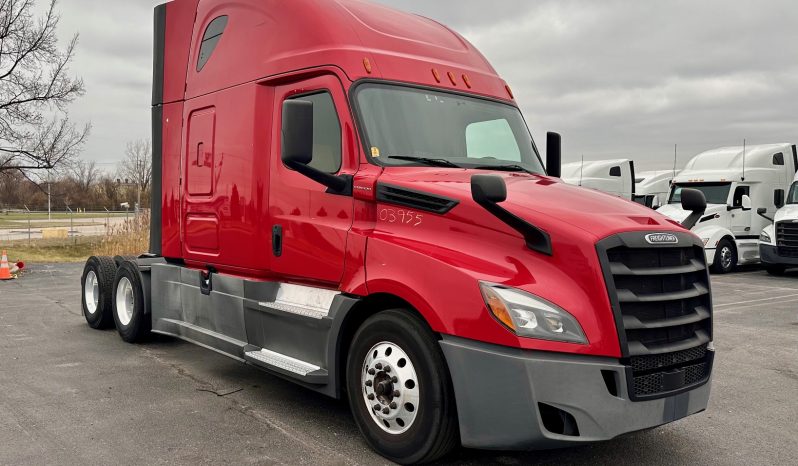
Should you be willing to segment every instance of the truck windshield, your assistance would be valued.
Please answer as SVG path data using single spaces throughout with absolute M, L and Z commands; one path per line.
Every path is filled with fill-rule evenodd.
M 792 184 L 792 185 L 789 191 L 789 193 L 786 202 L 788 204 L 798 204 L 798 181 L 797 181 Z
M 669 201 L 670 204 L 677 204 L 681 203 L 681 192 L 683 188 L 687 188 L 696 189 L 703 192 L 706 198 L 707 204 L 720 204 L 724 205 L 728 203 L 728 198 L 731 186 L 731 183 L 685 183 L 681 184 L 674 184 Z
M 356 93 L 356 104 L 370 157 L 381 165 L 390 166 L 429 165 L 444 167 L 480 168 L 531 172 L 541 174 L 545 172 L 529 131 L 519 110 L 513 106 L 493 101 L 432 90 L 395 85 L 369 84 L 358 86 Z

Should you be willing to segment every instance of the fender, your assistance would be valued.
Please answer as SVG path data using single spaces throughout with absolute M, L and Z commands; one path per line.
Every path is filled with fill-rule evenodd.
M 695 227 L 692 231 L 703 240 L 707 240 L 705 244 L 705 249 L 707 265 L 712 265 L 714 261 L 715 251 L 720 241 L 725 237 L 730 237 L 734 242 L 735 235 L 728 229 L 718 225 L 712 225 L 708 225 Z

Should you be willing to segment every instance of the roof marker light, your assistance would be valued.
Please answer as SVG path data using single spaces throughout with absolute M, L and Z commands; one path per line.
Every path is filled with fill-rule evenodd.
M 470 78 L 465 73 L 464 75 L 463 73 L 462 78 L 467 88 L 471 89 L 472 87 Z
M 456 78 L 454 74 L 451 72 L 447 72 L 448 76 L 452 84 L 452 85 L 457 86 Z
M 369 59 L 368 58 L 364 58 L 363 60 L 363 64 L 365 69 L 368 74 L 371 74 L 372 72 L 372 66 Z
M 514 99 L 514 95 L 512 90 L 509 85 L 506 84 L 505 87 L 506 90 L 511 99 Z
M 439 72 L 434 68 L 432 68 L 432 73 L 437 83 L 441 83 L 441 80 Z

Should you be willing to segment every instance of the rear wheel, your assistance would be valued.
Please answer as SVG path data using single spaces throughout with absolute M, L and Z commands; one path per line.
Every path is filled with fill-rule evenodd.
M 735 270 L 738 260 L 737 251 L 735 246 L 729 239 L 724 239 L 718 243 L 712 267 L 712 271 L 716 273 L 723 274 L 729 273 Z
M 775 276 L 781 276 L 785 274 L 786 268 L 787 267 L 776 265 L 768 265 L 766 268 L 768 274 Z
M 407 311 L 392 310 L 373 315 L 356 332 L 349 350 L 347 362 L 347 389 L 351 409 L 356 422 L 367 442 L 374 450 L 393 461 L 402 464 L 429 462 L 446 455 L 459 444 L 459 436 L 455 405 L 448 370 L 434 335 L 422 320 Z
M 113 325 L 112 292 L 116 269 L 116 265 L 113 259 L 109 257 L 92 256 L 87 261 L 81 279 L 82 292 L 81 297 L 83 314 L 89 326 L 95 329 L 109 328 Z
M 135 343 L 143 341 L 149 337 L 151 328 L 151 317 L 145 314 L 144 303 L 144 298 L 141 280 L 137 265 L 132 262 L 123 262 L 117 270 L 114 286 L 113 297 L 113 316 L 118 332 L 123 340 L 130 343 Z

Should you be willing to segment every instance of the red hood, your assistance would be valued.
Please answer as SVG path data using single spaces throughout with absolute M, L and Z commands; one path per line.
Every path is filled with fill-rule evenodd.
M 471 201 L 470 179 L 475 174 L 491 174 L 503 177 L 507 186 L 507 200 L 500 205 L 545 230 L 556 230 L 567 225 L 578 228 L 590 234 L 597 241 L 618 232 L 641 230 L 684 231 L 682 227 L 675 224 L 666 217 L 642 205 L 594 190 L 569 185 L 555 178 L 519 173 L 468 169 L 402 168 L 386 169 L 380 178 L 381 182 L 397 185 L 450 197 L 465 202 Z

